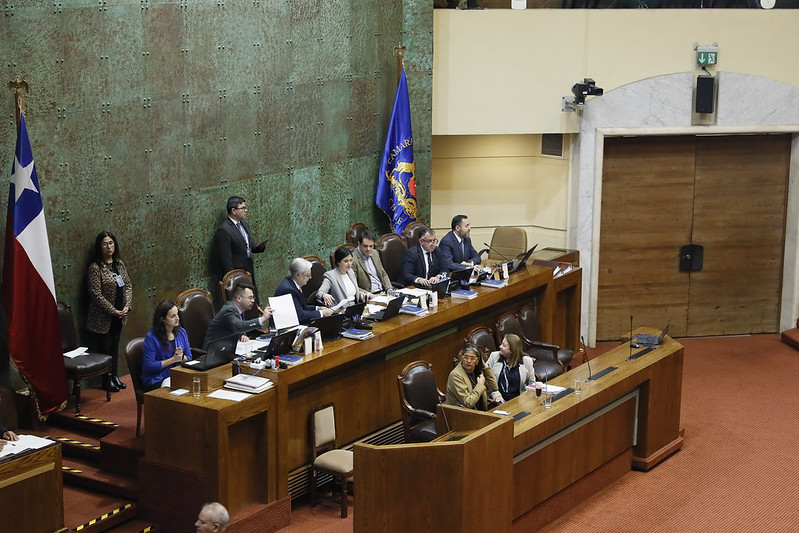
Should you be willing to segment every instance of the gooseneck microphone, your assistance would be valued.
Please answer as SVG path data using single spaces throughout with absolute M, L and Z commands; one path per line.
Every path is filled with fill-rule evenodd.
M 592 378 L 592 372 L 590 366 L 590 360 L 588 357 L 587 352 L 585 349 L 586 346 L 584 340 L 584 338 L 581 334 L 581 342 L 583 346 L 583 350 L 585 355 L 586 364 L 588 365 L 589 376 L 587 380 L 585 381 L 590 381 Z
M 513 261 L 509 259 L 497 249 L 492 247 L 490 244 L 484 242 L 483 244 L 490 250 L 491 250 L 495 252 L 502 257 L 505 261 L 509 262 Z
M 634 342 L 633 339 L 633 317 L 631 314 L 630 319 L 630 328 L 629 349 L 629 353 L 630 359 L 632 356 L 632 351 Z

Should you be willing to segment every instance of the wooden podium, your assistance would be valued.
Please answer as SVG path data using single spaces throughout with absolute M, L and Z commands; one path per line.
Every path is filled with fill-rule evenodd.
M 445 405 L 438 408 L 437 432 L 444 436 L 433 442 L 380 446 L 358 443 L 354 445 L 355 477 L 354 532 L 403 533 L 411 528 L 421 531 L 471 532 L 477 531 L 509 532 L 511 528 L 511 484 L 507 481 L 513 477 L 513 422 L 511 418 Z M 452 431 L 447 433 L 446 422 Z

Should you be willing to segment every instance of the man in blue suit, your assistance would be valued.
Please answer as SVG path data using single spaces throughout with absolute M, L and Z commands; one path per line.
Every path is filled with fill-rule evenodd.
M 472 245 L 470 237 L 470 221 L 466 215 L 457 215 L 452 219 L 451 226 L 452 230 L 442 239 L 439 245 L 444 262 L 445 268 L 451 271 L 472 267 L 480 263 L 481 259 L 479 255 Z
M 328 307 L 322 306 L 315 306 L 308 303 L 302 292 L 302 288 L 311 278 L 311 263 L 307 260 L 303 258 L 296 258 L 290 263 L 289 270 L 289 275 L 281 281 L 275 291 L 274 296 L 279 296 L 289 294 L 291 295 L 298 319 L 301 324 L 306 324 L 312 320 L 317 318 L 330 316 L 333 312 Z
M 434 231 L 428 227 L 422 231 L 417 245 L 409 248 L 404 257 L 400 277 L 400 283 L 404 285 L 414 285 L 420 287 L 426 287 L 437 283 L 448 270 L 445 265 L 440 249 L 436 245 L 438 241 Z

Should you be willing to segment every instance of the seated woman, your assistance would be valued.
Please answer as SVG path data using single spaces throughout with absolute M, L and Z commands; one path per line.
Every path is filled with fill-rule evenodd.
M 345 300 L 358 303 L 369 298 L 370 293 L 359 288 L 357 283 L 355 274 L 352 270 L 353 258 L 352 251 L 348 248 L 338 248 L 333 255 L 337 266 L 325 272 L 322 283 L 317 292 L 317 302 L 329 307 L 336 305 Z
M 498 389 L 504 400 L 507 401 L 518 396 L 525 391 L 527 385 L 535 383 L 536 379 L 533 363 L 533 358 L 524 354 L 522 340 L 517 334 L 507 334 L 501 344 L 499 350 L 491 353 L 486 364 L 491 368 L 497 380 Z
M 445 403 L 484 411 L 488 409 L 489 402 L 487 394 L 491 395 L 492 401 L 496 403 L 505 403 L 497 388 L 497 382 L 491 369 L 483 364 L 480 354 L 480 350 L 475 344 L 469 344 L 459 352 L 460 363 L 450 372 L 447 383 L 447 391 Z
M 145 391 L 150 391 L 162 387 L 170 387 L 170 367 L 191 360 L 192 356 L 186 331 L 179 326 L 178 308 L 173 301 L 165 301 L 158 304 L 154 312 L 152 328 L 147 334 L 143 345 L 142 368 L 142 383 Z

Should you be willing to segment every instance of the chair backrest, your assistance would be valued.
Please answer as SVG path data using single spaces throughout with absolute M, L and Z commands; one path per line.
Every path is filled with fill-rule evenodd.
M 497 319 L 496 326 L 496 339 L 497 345 L 500 345 L 506 334 L 517 334 L 523 341 L 525 338 L 522 331 L 521 324 L 518 315 L 514 312 L 506 312 Z
M 61 302 L 57 302 L 57 310 L 61 332 L 62 352 L 66 353 L 78 347 L 78 342 L 77 335 L 75 330 L 74 321 L 71 308 L 68 304 Z
M 381 236 L 377 244 L 377 248 L 381 262 L 389 277 L 393 281 L 399 281 L 402 267 L 402 262 L 406 252 L 407 248 L 402 238 L 397 233 L 389 233 Z
M 334 403 L 327 403 L 312 410 L 310 418 L 310 429 L 312 450 L 314 458 L 322 451 L 335 448 L 336 435 Z
M 252 283 L 252 277 L 248 271 L 241 269 L 235 269 L 228 272 L 224 275 L 219 283 L 220 299 L 222 306 L 232 297 L 231 292 L 234 286 L 242 282 Z
M 307 283 L 302 288 L 303 295 L 308 303 L 313 303 L 316 297 L 316 293 L 321 285 L 323 280 L 324 274 L 327 270 L 325 262 L 317 256 L 305 256 L 304 259 L 308 260 L 311 264 L 311 277 Z
M 491 241 L 491 247 L 487 258 L 496 260 L 513 259 L 518 255 L 527 251 L 527 234 L 525 230 L 517 227 L 499 226 L 494 231 Z
M 194 348 L 198 348 L 202 347 L 208 326 L 214 317 L 214 309 L 211 293 L 200 288 L 194 288 L 181 292 L 177 298 L 181 326 L 185 329 L 188 337 L 190 347 Z
M 350 252 L 354 252 L 357 246 L 356 244 L 350 243 L 348 242 L 337 246 L 333 253 L 332 252 L 330 256 L 330 260 L 331 268 L 334 268 L 338 265 L 335 261 L 335 252 L 342 248 L 346 248 L 350 250 Z
M 144 394 L 141 377 L 142 373 L 142 356 L 145 337 L 139 337 L 131 340 L 126 344 L 125 355 L 130 375 L 137 397 Z
M 405 402 L 413 408 L 420 409 L 435 413 L 442 394 L 437 388 L 432 370 L 432 364 L 426 361 L 415 361 L 407 365 L 397 377 L 399 385 L 399 392 L 401 405 L 405 408 Z
M 541 341 L 541 335 L 540 324 L 538 319 L 536 305 L 528 303 L 521 308 L 518 314 L 523 335 L 528 341 Z
M 418 241 L 421 236 L 421 231 L 427 227 L 428 227 L 426 223 L 417 220 L 408 224 L 403 232 L 403 237 L 405 240 L 407 248 L 409 249 L 416 245 Z
M 369 228 L 364 224 L 359 222 L 355 222 L 349 229 L 346 235 L 346 241 L 353 244 L 358 245 L 361 235 Z
M 477 326 L 468 331 L 464 339 L 464 344 L 474 344 L 483 349 L 483 360 L 486 361 L 490 353 L 497 350 L 497 344 L 494 337 L 494 333 L 491 328 L 483 326 Z

